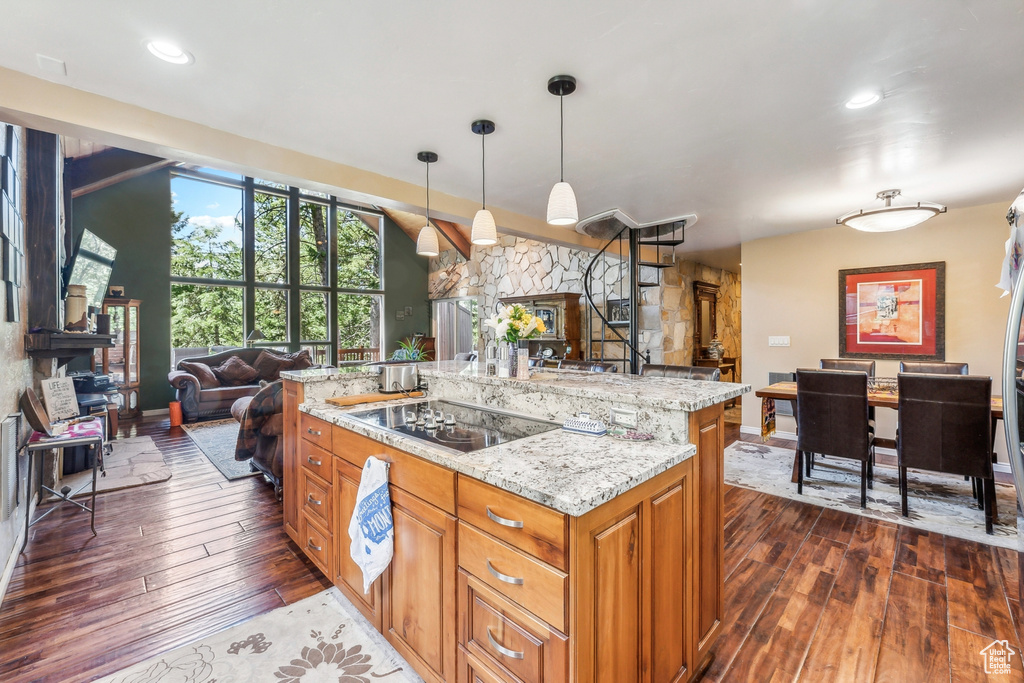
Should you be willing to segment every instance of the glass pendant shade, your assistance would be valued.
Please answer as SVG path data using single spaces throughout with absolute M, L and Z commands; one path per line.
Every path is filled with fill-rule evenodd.
M 439 255 L 439 243 L 437 233 L 434 227 L 427 223 L 420 231 L 417 240 L 417 255 L 432 257 Z
M 578 222 L 578 211 L 576 198 L 572 187 L 566 181 L 560 181 L 554 185 L 549 196 L 547 208 L 547 223 L 553 225 L 572 225 Z
M 497 243 L 496 225 L 493 217 L 490 211 L 486 209 L 481 209 L 476 212 L 472 225 L 471 238 L 471 243 L 478 246 L 490 246 Z
M 885 201 L 885 206 L 877 209 L 863 209 L 850 212 L 838 218 L 835 222 L 861 231 L 878 233 L 902 230 L 915 226 L 946 210 L 945 206 L 929 202 L 918 202 L 914 204 L 902 206 L 892 206 L 892 200 L 900 194 L 900 190 L 887 190 L 877 194 L 878 198 Z

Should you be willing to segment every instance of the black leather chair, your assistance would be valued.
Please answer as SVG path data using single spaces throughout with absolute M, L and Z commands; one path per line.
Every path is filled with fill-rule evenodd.
M 903 515 L 908 516 L 908 491 L 906 471 L 909 467 L 980 479 L 985 516 L 986 532 L 992 534 L 994 491 L 992 456 L 991 377 L 964 376 L 953 374 L 923 374 L 899 373 L 898 378 L 900 428 L 897 434 L 897 450 Z
M 935 374 L 960 375 L 969 375 L 969 363 L 928 361 L 901 361 L 900 366 L 900 373 Z
M 866 507 L 866 491 L 871 482 L 874 435 L 868 429 L 867 373 L 830 370 L 801 370 L 797 370 L 797 426 L 798 492 L 802 493 L 804 474 L 804 454 L 814 453 L 854 459 L 861 461 L 861 507 Z
M 464 353 L 459 353 L 455 354 L 453 360 L 458 361 L 476 361 L 479 355 L 475 352 L 466 352 Z
M 836 370 L 844 370 L 848 371 L 865 372 L 870 377 L 874 377 L 876 364 L 874 360 L 848 359 L 821 359 L 819 362 L 819 369 Z
M 615 364 L 595 361 L 575 360 L 564 359 L 558 362 L 558 369 L 564 369 L 591 372 L 617 372 L 618 368 Z
M 678 378 L 710 381 L 720 381 L 721 375 L 720 369 L 716 367 L 686 366 L 651 364 L 642 365 L 640 375 L 645 376 Z

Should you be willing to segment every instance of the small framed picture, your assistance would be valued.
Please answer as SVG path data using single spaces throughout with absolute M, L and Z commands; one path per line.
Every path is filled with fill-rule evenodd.
M 550 306 L 539 306 L 534 308 L 534 315 L 540 319 L 543 323 L 546 331 L 540 337 L 556 338 L 558 335 L 558 317 L 559 311 L 558 307 Z
M 604 313 L 610 327 L 621 327 L 629 325 L 630 317 L 630 299 L 607 299 L 605 306 L 606 312 Z

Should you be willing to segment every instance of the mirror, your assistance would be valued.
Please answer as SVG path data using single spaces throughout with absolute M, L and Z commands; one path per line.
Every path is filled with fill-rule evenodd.
M 719 285 L 695 280 L 693 284 L 695 302 L 694 311 L 695 319 L 694 324 L 693 343 L 694 347 L 693 356 L 693 364 L 697 365 L 698 360 L 707 358 L 707 352 L 708 346 L 717 333 L 717 302 L 719 291 Z
M 700 342 L 701 346 L 707 346 L 710 342 L 713 336 L 711 329 L 711 308 L 712 302 L 706 299 L 700 300 L 701 312 L 701 319 Z

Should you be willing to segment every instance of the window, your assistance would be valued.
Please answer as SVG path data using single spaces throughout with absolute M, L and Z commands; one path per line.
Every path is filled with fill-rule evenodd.
M 252 330 L 259 329 L 264 339 L 251 343 L 256 346 L 289 349 L 309 348 L 315 362 L 333 364 L 342 359 L 378 359 L 382 342 L 383 277 L 382 215 L 342 205 L 332 196 L 205 169 L 196 170 L 178 169 L 172 175 L 173 216 L 171 277 L 172 339 L 176 359 L 181 348 L 197 352 L 212 346 L 241 346 Z

